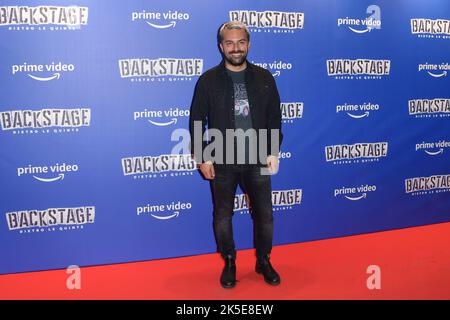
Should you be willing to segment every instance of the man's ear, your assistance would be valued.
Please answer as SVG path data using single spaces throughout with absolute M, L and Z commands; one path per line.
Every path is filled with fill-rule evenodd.
M 219 42 L 219 46 L 222 53 L 224 53 L 223 47 L 221 42 L 220 44 Z

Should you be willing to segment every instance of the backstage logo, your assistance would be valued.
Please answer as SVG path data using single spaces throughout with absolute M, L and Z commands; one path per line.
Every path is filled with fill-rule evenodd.
M 119 60 L 119 69 L 121 78 L 128 78 L 132 82 L 162 82 L 191 81 L 193 77 L 197 77 L 201 75 L 203 70 L 203 59 L 192 58 L 188 59 L 170 58 L 160 58 L 156 59 L 140 58 L 136 58 L 132 59 L 123 59 Z
M 72 64 L 64 64 L 61 62 L 53 62 L 50 64 L 29 64 L 24 62 L 23 64 L 16 64 L 11 66 L 11 73 L 13 76 L 18 75 L 23 75 L 27 76 L 32 79 L 38 81 L 45 82 L 53 80 L 59 80 L 61 76 L 65 73 L 74 72 L 76 66 Z
M 281 33 L 294 33 L 298 30 L 304 28 L 304 12 L 291 12 L 267 11 L 233 10 L 235 11 L 229 11 L 229 17 L 230 21 L 240 21 L 248 27 L 250 32 Z
M 411 33 L 419 38 L 425 38 L 446 39 L 450 39 L 450 20 L 442 19 L 414 18 L 410 20 L 411 29 Z
M 188 13 L 184 12 L 175 11 L 157 12 L 142 10 L 138 11 L 133 11 L 131 14 L 131 22 L 145 23 L 148 27 L 156 29 L 171 29 L 176 27 L 180 23 L 188 21 L 190 19 L 190 15 Z
M 419 64 L 418 68 L 418 72 L 426 72 L 430 77 L 437 78 L 447 77 L 447 75 L 450 69 L 450 64 L 444 62 L 440 64 L 428 64 L 430 63 Z
M 432 156 L 436 156 L 440 155 L 444 153 L 444 149 L 450 148 L 450 141 L 442 140 L 434 142 L 425 142 L 417 143 L 415 146 L 415 151 L 418 152 L 422 152 L 422 151 L 428 155 Z
M 333 161 L 333 164 L 365 163 L 370 162 L 379 161 L 380 158 L 387 156 L 388 146 L 388 142 L 377 142 L 373 143 L 357 143 L 350 145 L 345 144 L 343 145 L 333 145 L 325 147 L 325 157 L 327 162 Z
M 368 197 L 370 192 L 375 192 L 378 186 L 374 185 L 370 185 L 366 184 L 367 185 L 362 185 L 358 187 L 343 187 L 334 189 L 334 197 L 343 197 L 348 200 L 353 201 L 357 201 L 365 199 Z
M 417 118 L 425 118 L 450 117 L 450 99 L 440 98 L 434 99 L 416 99 L 408 101 L 408 107 L 409 115 L 413 116 Z
M 86 127 L 90 126 L 91 116 L 91 109 L 87 108 L 77 108 L 73 109 L 52 109 L 30 110 L 16 110 L 0 112 L 0 120 L 2 131 L 7 131 L 17 135 L 24 134 L 55 133 L 78 132 L 80 127 Z
M 340 80 L 345 79 L 357 79 L 361 80 L 382 79 L 383 76 L 389 76 L 391 64 L 391 60 L 384 60 L 362 59 L 331 59 L 326 61 L 327 68 L 327 72 L 328 76 L 333 77 Z
M 195 161 L 190 154 L 165 154 L 167 155 L 149 156 L 142 156 L 122 158 L 121 161 L 124 176 L 133 176 L 134 179 L 157 178 L 175 177 L 182 176 L 193 176 L 193 171 L 197 170 Z
M 44 210 L 29 210 L 9 212 L 5 214 L 9 231 L 19 231 L 20 234 L 27 233 L 47 232 L 56 231 L 65 231 L 70 230 L 83 229 L 85 225 L 93 224 L 95 220 L 95 206 L 82 206 L 84 207 L 61 208 L 51 208 Z
M 148 124 L 153 126 L 162 127 L 167 126 L 176 125 L 179 120 L 184 119 L 188 119 L 190 114 L 190 110 L 177 107 L 172 107 L 168 108 L 165 108 L 161 110 L 151 110 L 145 109 L 142 111 L 137 111 L 133 112 L 133 117 L 134 121 L 144 121 Z
M 77 30 L 88 23 L 88 7 L 70 6 L 54 6 L 43 5 L 34 7 L 26 6 L 0 6 L 0 28 L 4 27 L 12 31 L 56 31 Z
M 336 114 L 343 113 L 344 113 L 349 117 L 355 119 L 360 119 L 365 118 L 370 116 L 370 113 L 379 112 L 380 108 L 379 104 L 369 103 L 371 102 L 366 102 L 362 104 L 354 104 L 346 103 L 338 105 L 336 105 Z
M 67 174 L 78 172 L 79 166 L 75 164 L 69 164 L 63 163 L 61 164 L 57 163 L 52 165 L 46 166 L 36 166 L 30 165 L 22 167 L 18 167 L 16 171 L 18 177 L 28 177 L 30 176 L 36 180 L 41 182 L 48 183 L 63 180 Z
M 256 62 L 252 60 L 251 63 L 270 71 L 274 77 L 277 77 L 281 75 L 281 74 L 291 70 L 293 66 L 292 63 L 281 61 L 275 61 L 270 63 L 264 62 Z
M 302 196 L 302 189 L 290 189 L 286 190 L 272 190 L 272 199 L 273 211 L 280 211 L 293 209 L 294 206 L 301 204 Z M 248 195 L 244 194 L 239 194 L 235 196 L 234 203 L 234 212 L 240 211 L 240 214 L 249 213 L 249 207 L 251 210 L 251 204 Z
M 444 192 L 450 192 L 450 174 L 445 175 L 435 175 L 427 177 L 417 177 L 405 179 L 405 193 L 410 194 L 413 196 L 433 194 Z
M 295 119 L 299 119 L 303 118 L 303 102 L 282 102 L 280 106 L 281 110 L 282 118 L 283 123 L 293 123 Z
M 366 13 L 371 15 L 365 18 L 360 19 L 358 18 L 351 18 L 347 17 L 343 18 L 342 17 L 337 19 L 337 27 L 347 27 L 351 31 L 358 34 L 363 34 L 371 31 L 375 29 L 381 29 L 381 11 L 379 6 L 375 5 L 371 5 L 367 8 Z
M 142 216 L 149 215 L 155 219 L 160 220 L 167 220 L 177 218 L 181 215 L 184 215 L 192 209 L 192 203 L 189 202 L 173 201 L 168 204 L 147 204 L 143 206 L 139 206 L 135 209 L 138 216 Z

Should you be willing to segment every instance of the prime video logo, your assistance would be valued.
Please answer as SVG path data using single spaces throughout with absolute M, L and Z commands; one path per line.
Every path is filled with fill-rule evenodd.
M 177 11 L 157 12 L 148 12 L 145 10 L 140 11 L 135 11 L 131 13 L 131 19 L 133 22 L 138 21 L 144 21 L 149 27 L 157 29 L 166 29 L 175 28 L 178 22 L 182 21 L 186 21 L 190 19 L 190 14 Z
M 25 74 L 32 79 L 38 81 L 45 82 L 53 80 L 59 80 L 63 72 L 71 72 L 75 71 L 75 65 L 71 64 L 65 64 L 61 62 L 53 62 L 49 64 L 29 64 L 25 62 L 22 64 L 15 64 L 11 66 L 11 74 L 14 75 L 21 74 L 21 73 Z M 42 75 L 42 73 L 50 73 L 50 75 Z
M 371 185 L 365 184 L 367 185 L 362 185 L 358 187 L 343 187 L 334 189 L 334 197 L 342 196 L 351 201 L 357 201 L 368 198 L 369 192 L 375 192 L 377 188 L 376 185 Z
M 420 64 L 418 66 L 418 72 L 425 71 L 430 76 L 434 78 L 439 78 L 446 77 L 450 68 L 450 64 L 443 62 L 445 63 L 437 64 L 432 64 L 428 63 Z
M 375 112 L 380 110 L 380 105 L 375 103 L 365 102 L 367 103 L 357 104 L 352 104 L 348 103 L 340 104 L 336 105 L 336 114 L 343 113 L 354 119 L 361 119 L 366 118 L 370 116 L 370 111 Z
M 192 209 L 192 203 L 188 202 L 184 203 L 179 201 L 177 202 L 172 201 L 170 204 L 162 204 L 158 205 L 154 204 L 149 204 L 142 206 L 137 207 L 136 212 L 138 216 L 143 215 L 150 215 L 154 218 L 158 220 L 168 220 L 179 217 L 182 212 L 188 210 Z
M 251 63 L 270 71 L 274 77 L 279 77 L 283 71 L 290 71 L 293 67 L 292 63 L 281 61 L 276 61 L 268 63 L 266 62 L 257 62 L 252 60 Z
M 46 166 L 36 166 L 30 165 L 17 168 L 17 176 L 19 177 L 32 175 L 34 179 L 41 182 L 48 183 L 59 181 L 64 179 L 66 174 L 74 172 L 78 172 L 79 166 L 75 164 L 71 164 L 61 163 L 63 164 L 55 163 L 57 164 Z
M 167 109 L 161 110 L 151 110 L 145 109 L 142 111 L 135 111 L 133 114 L 133 120 L 138 121 L 144 119 L 150 124 L 156 126 L 161 127 L 173 125 L 177 124 L 178 120 L 181 118 L 188 118 L 190 114 L 190 109 L 183 109 L 178 107 L 172 108 L 172 107 Z
M 444 152 L 444 148 L 450 148 L 450 141 L 442 140 L 438 140 L 440 141 L 432 142 L 431 141 L 427 142 L 423 141 L 423 142 L 415 144 L 415 151 L 422 151 L 422 150 L 428 155 L 433 156 L 442 155 Z
M 371 15 L 363 19 L 346 17 L 344 18 L 338 18 L 337 23 L 338 27 L 345 26 L 350 30 L 355 33 L 359 34 L 363 34 L 371 31 L 375 29 L 381 29 L 381 10 L 379 6 L 375 5 L 371 5 L 367 8 L 366 13 Z

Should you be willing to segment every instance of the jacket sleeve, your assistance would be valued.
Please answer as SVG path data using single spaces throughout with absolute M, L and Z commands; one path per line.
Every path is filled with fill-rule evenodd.
M 203 140 L 203 136 L 206 130 L 208 109 L 208 102 L 206 96 L 206 91 L 203 78 L 200 77 L 196 85 L 193 98 L 191 105 L 190 112 L 189 126 L 190 138 L 190 148 L 191 154 L 195 161 L 199 164 L 204 162 L 203 156 L 203 151 L 206 146 L 206 142 Z
M 275 80 L 271 74 L 269 74 L 270 80 L 270 101 L 269 105 L 267 109 L 268 114 L 267 115 L 268 135 L 267 137 L 268 141 L 267 145 L 269 149 L 267 151 L 269 155 L 273 155 L 278 157 L 280 150 L 281 145 L 283 138 L 283 134 L 281 128 L 282 124 L 281 119 L 282 119 L 281 110 L 281 103 L 279 93 L 276 84 Z M 273 145 L 274 149 L 272 152 L 272 142 L 271 136 L 274 135 L 274 140 L 279 146 Z

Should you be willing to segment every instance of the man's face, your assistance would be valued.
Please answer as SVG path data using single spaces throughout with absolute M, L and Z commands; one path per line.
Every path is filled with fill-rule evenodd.
M 227 62 L 234 66 L 241 66 L 245 62 L 250 44 L 247 38 L 245 30 L 241 29 L 225 29 L 223 33 L 223 39 L 220 45 L 222 51 Z

